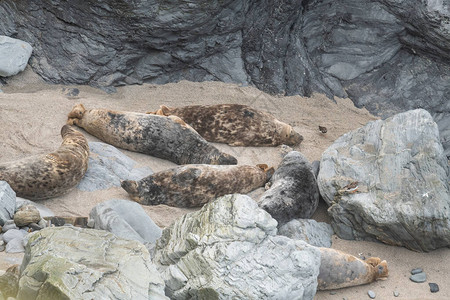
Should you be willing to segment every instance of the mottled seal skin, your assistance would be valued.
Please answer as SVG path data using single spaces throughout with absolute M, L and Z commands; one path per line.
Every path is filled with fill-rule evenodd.
M 64 194 L 76 186 L 80 181 L 88 168 L 89 148 L 88 143 L 84 135 L 68 125 L 64 125 L 61 130 L 61 134 L 63 141 L 60 147 L 54 152 L 44 155 L 39 155 L 26 158 L 21 160 L 0 164 L 0 180 L 6 181 L 16 193 L 20 197 L 32 200 L 46 199 Z
M 247 193 L 265 184 L 273 173 L 273 168 L 270 168 L 266 165 L 248 166 L 250 165 L 227 166 L 223 165 L 219 166 L 199 164 L 178 167 L 155 173 L 138 181 L 126 180 L 121 182 L 122 188 L 126 190 L 134 201 L 144 205 L 154 205 L 163 204 L 176 207 L 196 207 L 201 206 L 213 199 L 227 194 L 240 193 Z
M 318 279 L 318 289 L 321 290 L 338 289 L 353 286 L 361 285 L 370 283 L 380 279 L 386 279 L 388 276 L 388 271 L 387 262 L 376 257 L 372 257 L 364 261 L 352 255 L 330 248 L 319 248 L 321 252 L 321 264 Z
M 147 113 L 167 116 L 174 115 L 179 117 L 184 121 L 195 129 L 202 137 L 211 142 L 226 143 L 232 146 L 277 146 L 283 144 L 294 146 L 302 143 L 303 137 L 298 133 L 289 125 L 278 120 L 271 115 L 257 110 L 245 105 L 233 104 L 223 104 L 219 105 L 197 105 L 172 108 L 163 105 L 155 112 L 149 112 Z
M 292 151 L 285 156 L 269 182 L 270 187 L 260 198 L 258 202 L 259 206 L 271 214 L 272 217 L 277 220 L 280 226 L 294 219 L 299 218 L 309 219 L 317 209 L 319 201 L 319 191 L 317 185 L 316 179 L 312 171 L 312 167 L 306 158 L 300 152 Z
M 236 158 L 220 151 L 200 136 L 197 132 L 187 125 L 179 118 L 175 116 L 168 117 L 131 112 L 124 112 L 101 109 L 86 110 L 82 104 L 77 104 L 68 115 L 68 124 L 75 124 L 105 142 L 120 148 L 150 155 L 169 160 L 177 164 L 213 164 L 228 165 L 237 164 Z

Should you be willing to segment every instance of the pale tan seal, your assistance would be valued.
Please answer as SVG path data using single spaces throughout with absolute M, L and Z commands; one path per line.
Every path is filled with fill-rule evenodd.
M 138 181 L 126 180 L 121 182 L 121 186 L 127 191 L 132 199 L 140 204 L 149 205 L 154 205 L 163 204 L 178 207 L 196 207 L 201 206 L 213 199 L 227 194 L 240 193 L 247 193 L 259 187 L 264 186 L 273 173 L 273 168 L 270 168 L 266 165 L 248 166 L 250 165 L 226 166 L 218 166 L 197 164 L 193 165 L 180 166 L 153 174 Z
M 20 197 L 33 200 L 45 199 L 61 195 L 67 192 L 76 186 L 80 181 L 84 175 L 88 166 L 89 148 L 88 143 L 84 135 L 68 125 L 64 125 L 61 130 L 61 134 L 63 141 L 60 147 L 54 152 L 44 155 L 39 155 L 26 158 L 21 160 L 0 164 L 0 180 L 6 181 L 16 193 Z
M 201 137 L 198 133 L 176 116 L 169 117 L 140 113 L 108 110 L 104 109 L 96 109 L 86 110 L 82 104 L 77 104 L 68 115 L 68 123 L 77 125 L 103 141 L 120 148 L 150 155 L 161 158 L 167 159 L 178 164 L 220 164 L 224 165 L 237 164 L 236 158 L 220 151 Z
M 321 290 L 337 289 L 347 287 L 361 285 L 370 283 L 380 279 L 382 280 L 388 278 L 388 271 L 387 262 L 376 257 L 372 257 L 364 261 L 352 255 L 334 249 L 321 247 L 321 264 L 318 279 L 318 289 Z
M 226 143 L 232 146 L 277 146 L 283 144 L 292 146 L 300 144 L 304 138 L 289 125 L 276 119 L 275 117 L 267 113 L 259 111 L 246 105 L 234 104 L 221 104 L 219 105 L 196 105 L 172 108 L 163 105 L 155 112 L 149 112 L 147 113 L 168 116 L 173 115 L 179 117 L 197 131 L 202 137 L 211 142 Z

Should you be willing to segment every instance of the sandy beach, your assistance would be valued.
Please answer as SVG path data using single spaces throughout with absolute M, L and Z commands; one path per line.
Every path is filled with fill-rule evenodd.
M 0 162 L 12 161 L 36 154 L 46 153 L 58 148 L 61 142 L 60 129 L 65 124 L 68 113 L 75 104 L 83 103 L 87 109 L 96 108 L 142 112 L 157 110 L 160 105 L 177 106 L 196 104 L 239 103 L 249 105 L 257 109 L 269 112 L 279 119 L 291 125 L 304 137 L 304 142 L 292 149 L 302 152 L 310 161 L 319 160 L 323 152 L 336 138 L 349 131 L 360 127 L 377 118 L 365 110 L 356 108 L 350 100 L 335 98 L 335 102 L 318 93 L 309 98 L 297 96 L 286 97 L 269 95 L 255 88 L 216 82 L 195 83 L 184 81 L 177 83 L 162 85 L 123 86 L 118 88 L 116 93 L 108 94 L 102 90 L 86 86 L 67 86 L 46 84 L 28 68 L 26 71 L 9 80 L 8 85 L 1 87 L 0 100 Z M 427 253 L 418 253 L 409 250 L 380 243 L 342 240 L 333 235 L 333 248 L 358 256 L 376 256 L 388 261 L 389 273 L 388 279 L 367 285 L 331 291 L 319 291 L 314 299 L 320 300 L 355 299 L 370 299 L 366 291 L 371 290 L 376 293 L 376 299 L 450 299 L 450 286 L 448 276 L 450 272 L 450 249 L 446 248 Z M 83 192 L 76 189 L 63 196 L 38 202 L 52 209 L 57 216 L 87 216 L 92 208 L 97 204 L 113 198 L 129 199 L 127 193 L 120 188 L 112 188 L 108 190 L 93 192 Z M 276 168 L 289 149 L 285 147 L 233 147 L 223 144 L 214 144 L 217 148 L 236 157 L 240 164 L 254 164 L 265 163 Z M 161 205 L 157 206 L 144 206 L 146 213 L 161 227 L 169 226 L 176 218 L 194 209 L 182 209 Z M 129 151 L 120 150 L 137 162 L 139 166 L 147 166 L 156 172 L 176 165 L 168 161 Z M 5 270 L 9 265 L 20 262 L 22 254 L 8 254 L 0 252 L 0 270 Z M 427 281 L 423 283 L 414 283 L 408 279 L 413 268 L 423 268 L 427 275 Z M 325 203 L 321 202 L 313 218 L 318 221 L 329 222 Z M 430 293 L 429 282 L 437 283 L 440 289 L 439 293 Z M 319 125 L 327 127 L 328 131 L 325 135 L 317 129 Z M 80 90 L 77 96 L 68 95 L 72 88 Z M 89 141 L 100 141 L 82 130 Z M 255 198 L 262 192 L 262 188 L 251 195 Z M 399 297 L 394 297 L 393 291 L 399 292 Z

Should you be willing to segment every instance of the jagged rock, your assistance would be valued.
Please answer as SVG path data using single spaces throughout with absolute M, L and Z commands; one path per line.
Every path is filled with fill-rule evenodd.
M 17 226 L 22 227 L 27 225 L 31 223 L 37 223 L 39 222 L 41 218 L 39 210 L 33 205 L 25 205 L 20 207 L 18 211 L 14 214 L 14 221 Z
M 271 187 L 263 194 L 259 200 L 259 206 L 269 212 L 273 218 L 277 220 L 280 225 L 284 224 L 295 218 L 310 218 L 317 208 L 319 200 L 319 194 L 315 177 L 312 171 L 311 165 L 305 157 L 300 152 L 294 151 L 290 151 L 283 159 L 278 168 L 273 175 L 270 180 Z
M 32 48 L 30 44 L 26 42 L 16 39 L 5 36 L 0 35 L 0 76 L 6 77 L 15 75 L 22 71 L 26 68 L 27 64 L 32 52 Z
M 222 197 L 207 204 L 199 211 L 188 214 L 177 220 L 169 227 L 163 230 L 163 234 L 156 247 L 153 260 L 166 282 L 166 293 L 172 299 L 232 299 L 313 299 L 316 291 L 320 260 L 320 250 L 304 242 L 277 235 L 277 222 L 266 212 L 258 207 L 257 203 L 247 196 L 235 194 Z
M 2 227 L 5 223 L 5 222 L 12 219 L 14 215 L 16 204 L 16 194 L 11 188 L 8 183 L 4 181 L 0 181 L 0 224 Z
M 77 188 L 83 191 L 93 191 L 107 189 L 113 187 L 120 187 L 120 180 L 138 180 L 153 173 L 152 170 L 146 167 L 140 168 L 135 168 L 137 163 L 113 146 L 100 142 L 89 142 L 90 151 L 89 164 L 87 172 L 79 184 Z
M 97 229 L 107 230 L 122 238 L 136 240 L 143 243 L 154 243 L 161 235 L 162 230 L 157 226 L 138 203 L 126 200 L 113 199 L 99 204 L 92 209 L 90 213 L 90 217 L 94 222 L 94 228 Z
M 164 295 L 164 284 L 150 259 L 148 251 L 139 242 L 121 239 L 108 232 L 91 229 L 84 229 L 73 227 L 56 227 L 47 228 L 32 234 L 26 246 L 25 256 L 21 268 L 21 278 L 19 283 L 18 300 L 45 299 L 167 299 Z
M 364 127 L 348 133 L 339 138 L 323 153 L 318 180 L 319 189 L 325 201 L 331 206 L 328 210 L 336 234 L 345 239 L 377 239 L 389 244 L 402 246 L 419 251 L 427 251 L 450 245 L 450 189 L 448 181 L 449 168 L 440 143 L 437 126 L 427 111 L 419 109 L 396 115 L 384 121 L 380 120 L 371 122 Z
M 333 228 L 329 224 L 322 222 L 317 222 L 311 219 L 295 219 L 279 227 L 278 234 L 297 240 L 302 240 L 306 242 L 311 245 L 318 247 L 331 247 L 332 243 L 331 237 L 334 233 Z

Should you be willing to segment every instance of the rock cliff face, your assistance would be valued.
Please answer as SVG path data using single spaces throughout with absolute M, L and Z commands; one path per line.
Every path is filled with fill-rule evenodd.
M 309 0 L 280 1 L 268 0 L 179 1 L 143 0 L 130 1 L 112 0 L 65 1 L 59 0 L 2 0 L 0 4 L 0 34 L 23 39 L 33 46 L 34 52 L 31 64 L 42 77 L 51 82 L 86 84 L 108 88 L 119 85 L 147 82 L 164 83 L 185 79 L 194 81 L 215 80 L 245 84 L 252 84 L 265 91 L 272 93 L 309 95 L 313 92 L 322 92 L 328 95 L 349 96 L 357 106 L 365 106 L 372 112 L 386 117 L 398 112 L 416 108 L 424 108 L 431 112 L 440 127 L 442 141 L 450 156 L 450 134 L 447 129 L 450 125 L 450 61 L 450 16 L 449 7 L 444 1 L 428 0 Z

